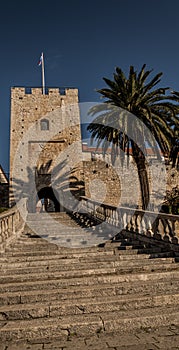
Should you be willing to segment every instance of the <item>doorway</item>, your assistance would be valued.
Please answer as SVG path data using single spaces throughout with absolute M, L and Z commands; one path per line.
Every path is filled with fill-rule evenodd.
M 60 202 L 59 201 L 58 197 L 58 193 L 55 191 L 50 187 L 45 187 L 40 190 L 39 191 L 37 195 L 36 203 L 40 200 L 44 199 L 44 210 L 48 212 L 60 212 L 61 210 Z

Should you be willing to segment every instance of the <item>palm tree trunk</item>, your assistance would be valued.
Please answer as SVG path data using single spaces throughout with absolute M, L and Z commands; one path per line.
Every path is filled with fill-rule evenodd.
M 142 205 L 142 209 L 145 210 L 147 209 L 149 201 L 149 184 L 147 171 L 146 166 L 144 163 L 142 165 L 138 163 L 137 164 L 138 174 L 139 178 L 141 193 Z
M 147 209 L 150 197 L 149 194 L 149 183 L 147 170 L 146 166 L 145 157 L 143 153 L 137 145 L 135 144 L 133 148 L 134 155 L 134 159 L 136 164 L 139 178 L 141 194 L 142 205 L 142 209 L 145 210 Z

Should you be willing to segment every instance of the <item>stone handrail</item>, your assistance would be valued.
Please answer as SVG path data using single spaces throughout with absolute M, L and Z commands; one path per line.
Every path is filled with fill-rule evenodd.
M 0 254 L 4 251 L 6 246 L 15 238 L 16 238 L 19 233 L 20 232 L 21 232 L 24 227 L 24 222 L 16 205 L 14 207 L 0 214 Z
M 103 203 L 97 202 L 85 197 L 81 197 L 80 200 L 80 212 L 84 209 L 89 214 L 100 222 L 105 222 L 110 225 L 114 226 L 119 229 L 119 232 L 123 230 L 127 232 L 133 233 L 133 236 L 141 237 L 151 239 L 158 244 L 158 241 L 162 242 L 169 245 L 173 249 L 179 251 L 179 215 L 175 215 L 162 213 L 159 213 L 132 208 L 122 207 L 117 207 Z

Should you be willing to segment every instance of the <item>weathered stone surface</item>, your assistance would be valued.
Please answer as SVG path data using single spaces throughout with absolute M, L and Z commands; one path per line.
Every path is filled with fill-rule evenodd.
M 67 350 L 135 349 L 166 349 L 170 341 L 165 342 L 164 337 L 172 337 L 171 348 L 177 344 L 179 333 L 179 266 L 169 252 L 164 252 L 160 249 L 150 247 L 151 254 L 144 254 L 150 249 L 141 245 L 137 248 L 138 242 L 127 245 L 127 250 L 124 241 L 124 237 L 113 245 L 108 242 L 105 247 L 76 248 L 72 249 L 56 247 L 47 241 L 29 235 L 26 228 L 15 244 L 11 244 L 0 258 L 1 263 L 0 274 L 1 283 L 0 288 L 0 338 L 3 346 L 1 350 L 24 350 L 28 349 L 35 350 L 50 349 Z M 155 259 L 151 258 L 153 248 Z M 129 243 L 127 236 L 125 243 Z

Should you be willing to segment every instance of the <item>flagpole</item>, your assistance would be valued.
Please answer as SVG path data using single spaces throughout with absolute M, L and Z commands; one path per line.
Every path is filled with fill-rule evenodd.
M 44 55 L 42 52 L 42 93 L 45 94 L 45 76 L 44 61 Z

